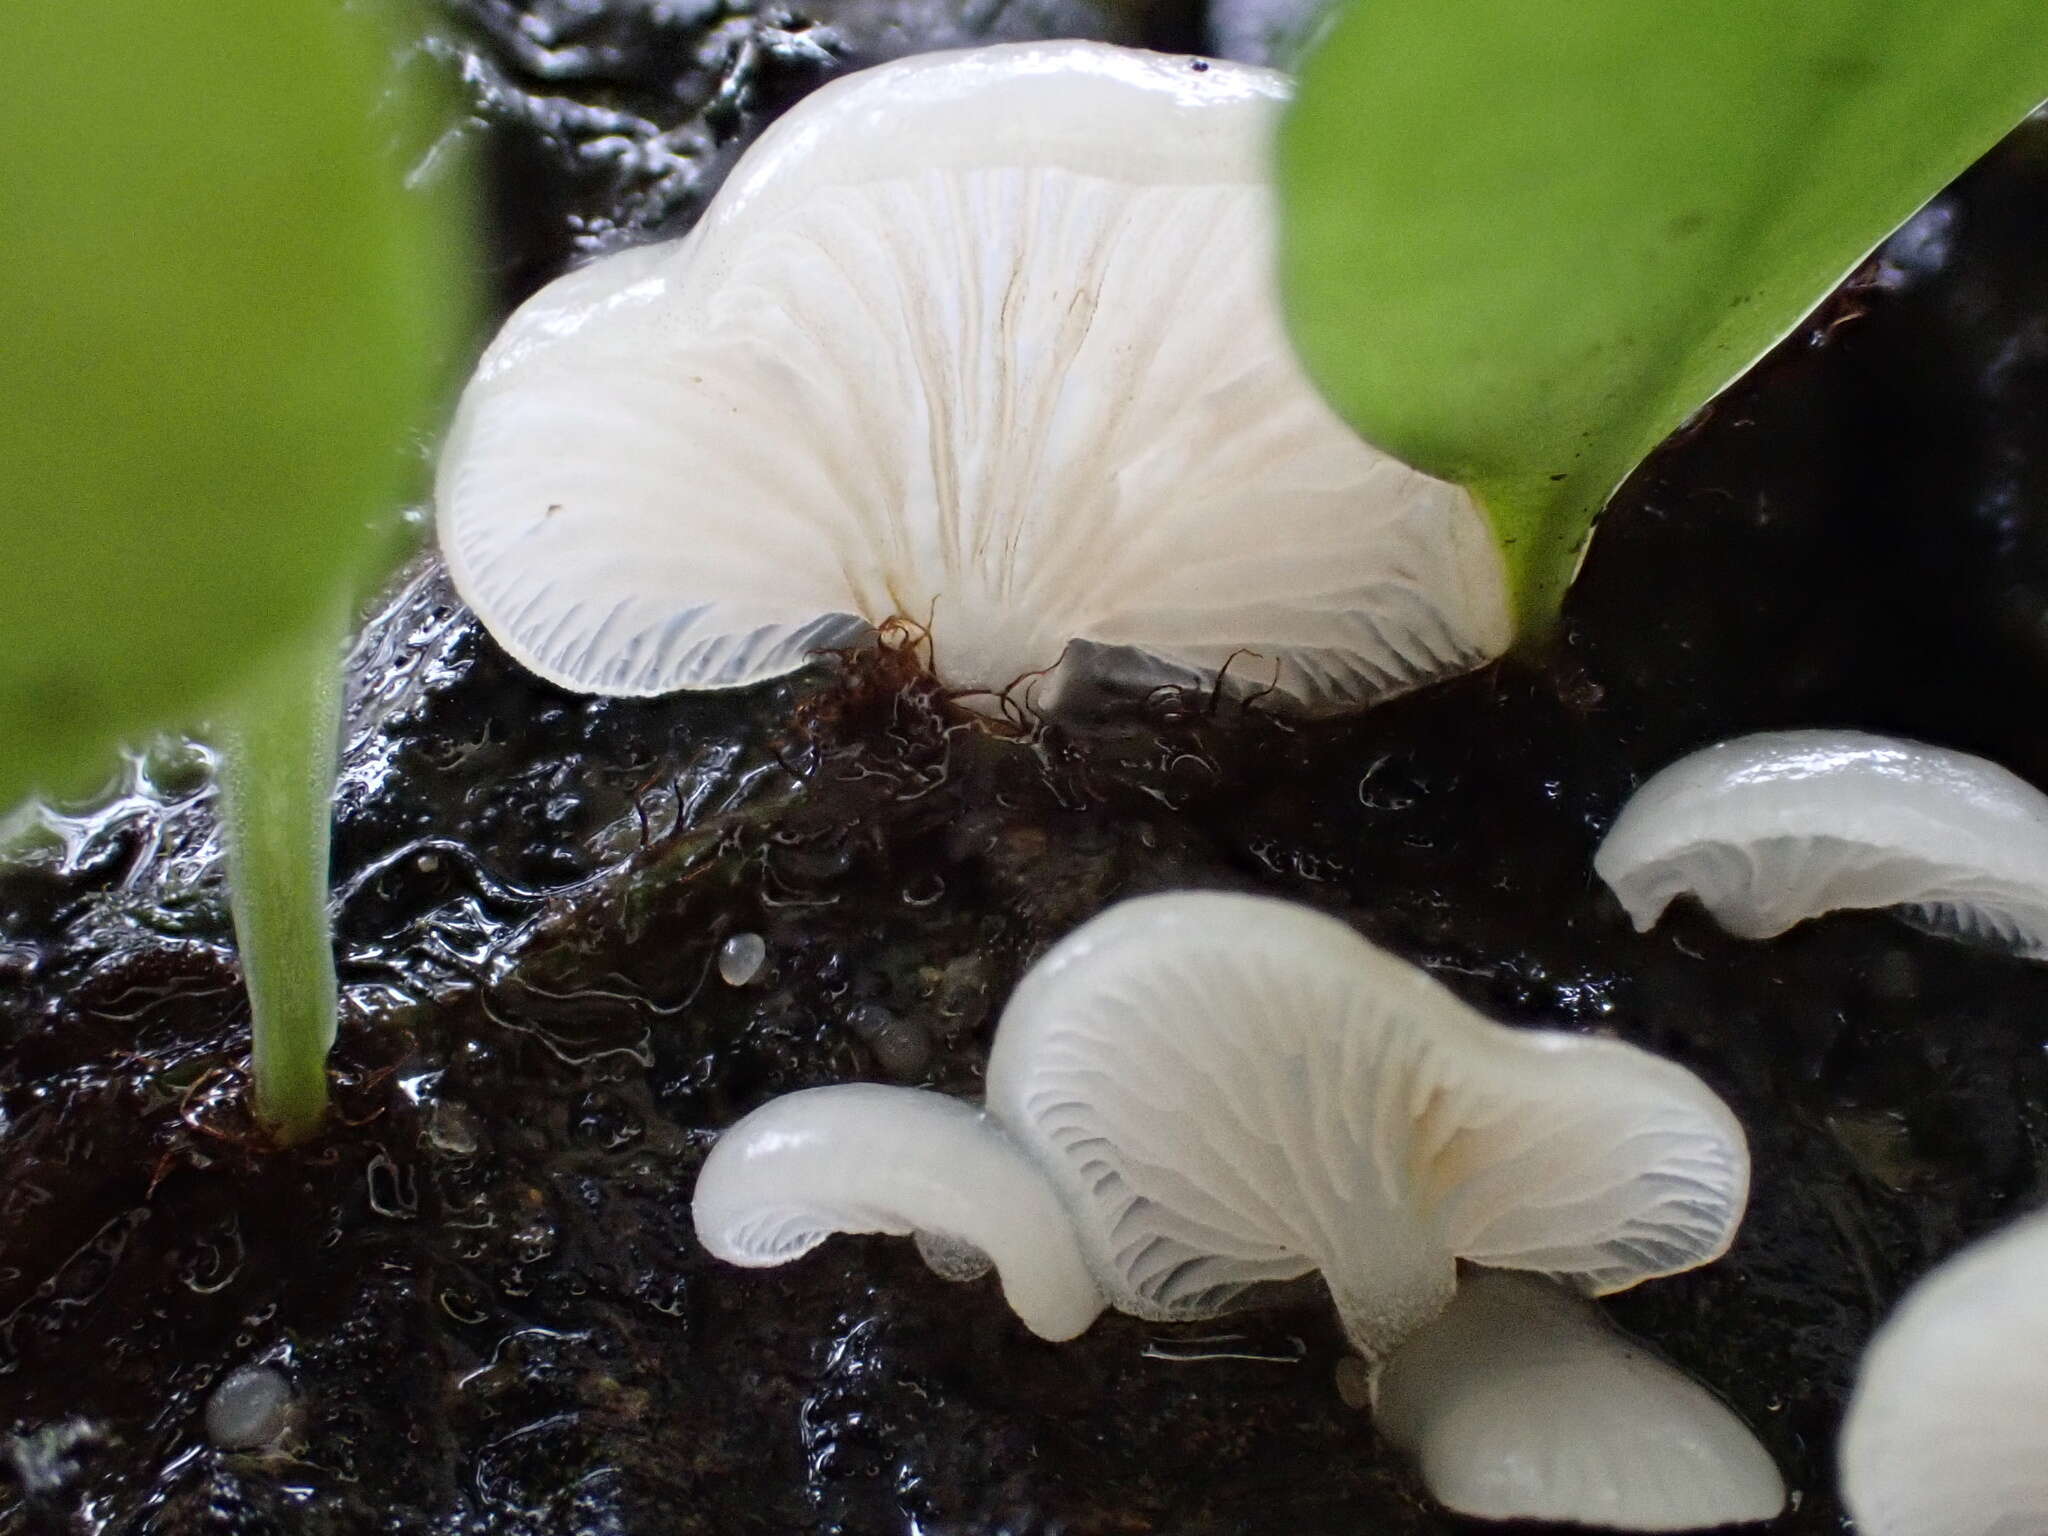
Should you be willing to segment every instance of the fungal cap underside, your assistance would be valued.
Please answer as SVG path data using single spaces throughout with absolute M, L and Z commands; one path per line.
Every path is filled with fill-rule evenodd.
M 1450 1301 L 1458 1259 L 1554 1274 L 1597 1294 L 1707 1262 L 1727 1249 L 1747 1201 L 1747 1143 L 1727 1107 L 1684 1069 L 1612 1040 L 1504 1028 L 1480 1017 L 1433 980 L 1324 915 L 1282 902 L 1236 895 L 1179 893 L 1124 902 L 1069 936 L 1026 975 L 1001 1019 L 988 1073 L 988 1108 L 1052 1174 L 1100 1285 L 1118 1308 L 1160 1320 L 1215 1315 L 1261 1284 L 1321 1270 L 1354 1343 L 1377 1358 Z
M 620 695 L 741 686 L 786 673 L 896 617 L 931 626 L 934 666 L 950 685 L 996 691 L 1053 668 L 1042 701 L 1082 672 L 1130 689 L 1224 679 L 1316 711 L 1354 707 L 1492 659 L 1511 639 L 1503 564 L 1487 525 L 1467 494 L 1372 450 L 1335 416 L 1301 371 L 1280 322 L 1272 274 L 1273 210 L 1264 150 L 1285 84 L 1269 72 L 1068 42 L 919 57 L 847 77 L 799 103 L 748 153 L 696 231 L 679 241 L 609 256 L 543 290 L 506 324 L 464 395 L 436 487 L 442 543 L 456 587 L 517 660 L 563 687 Z
M 753 1111 L 721 1136 L 700 1171 L 692 1204 L 699 1241 L 716 1257 L 737 1265 L 766 1268 L 799 1258 L 836 1233 L 935 1234 L 939 1251 L 979 1250 L 997 1270 L 1006 1300 L 1026 1326 L 1042 1337 L 1061 1341 L 1084 1332 L 1103 1306 L 1056 1195 L 1005 1133 L 971 1105 L 938 1093 L 874 1084 L 843 1084 L 786 1094 Z M 972 1272 L 963 1261 L 944 1277 L 967 1278 Z
M 1857 732 L 1803 730 L 1763 733 L 1724 742 L 1681 759 L 1648 779 L 1631 798 L 1595 856 L 1595 870 L 1617 895 L 1639 932 L 1650 929 L 1677 895 L 1694 894 L 1722 927 L 1742 938 L 1767 939 L 1824 912 L 1845 908 L 1894 908 L 1917 924 L 2039 958 L 2048 955 L 2048 797 L 1998 765 L 1957 751 Z

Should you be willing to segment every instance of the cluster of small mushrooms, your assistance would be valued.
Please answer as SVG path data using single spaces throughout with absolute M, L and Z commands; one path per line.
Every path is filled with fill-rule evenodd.
M 1156 1321 L 1202 1320 L 1254 1302 L 1261 1287 L 1318 1272 L 1369 1371 L 1374 1409 L 1387 1436 L 1414 1452 L 1435 1495 L 1468 1514 L 1574 1519 L 1650 1530 L 1706 1526 L 1775 1515 L 1786 1493 L 1769 1455 L 1718 1399 L 1608 1328 L 1588 1298 L 1711 1261 L 1728 1248 L 1745 1209 L 1750 1164 L 1742 1130 L 1727 1107 L 1690 1072 L 1616 1040 L 1499 1026 L 1335 919 L 1287 902 L 1235 894 L 1182 891 L 1124 901 L 1065 937 L 1026 974 L 1000 1017 L 980 1109 L 940 1093 L 870 1084 L 823 1086 L 770 1101 L 723 1135 L 700 1172 L 693 1207 L 699 1238 L 714 1255 L 741 1265 L 782 1264 L 840 1231 L 913 1235 L 939 1275 L 969 1280 L 993 1267 L 1012 1310 L 1041 1337 L 1071 1339 L 1108 1307 Z
M 934 669 L 968 707 L 991 707 L 1024 678 L 1047 709 L 1074 690 L 1234 685 L 1233 658 L 1259 658 L 1252 685 L 1305 714 L 1355 708 L 1496 658 L 1512 639 L 1503 562 L 1472 498 L 1367 446 L 1330 411 L 1295 362 L 1274 298 L 1269 138 L 1289 85 L 1274 72 L 1067 41 L 914 57 L 826 85 L 765 132 L 688 237 L 612 255 L 554 282 L 507 323 L 465 392 L 437 484 L 440 537 L 455 584 L 496 638 L 533 671 L 573 689 L 622 695 L 743 686 L 788 673 L 903 616 L 930 627 Z M 1769 1454 L 1718 1398 L 1611 1327 L 1592 1298 L 1715 1260 L 1732 1243 L 1747 1200 L 1749 1154 L 1737 1119 L 1691 1072 L 1615 1040 L 1499 1026 L 1333 918 L 1267 898 L 1187 891 L 1122 902 L 1054 945 L 1016 986 L 997 1027 L 982 1106 L 911 1088 L 845 1083 L 775 1099 L 726 1132 L 702 1168 L 693 1209 L 706 1248 L 742 1266 L 793 1261 L 836 1232 L 908 1234 L 944 1278 L 995 1276 L 1017 1317 L 1044 1339 L 1072 1339 L 1108 1308 L 1170 1322 L 1254 1304 L 1266 1286 L 1319 1273 L 1365 1366 L 1375 1421 L 1454 1510 L 1667 1530 L 1773 1517 L 1786 1492 Z M 1715 746 L 1650 779 L 1611 829 L 1595 867 L 1641 929 L 1688 893 L 1734 934 L 1762 939 L 1837 906 L 1891 907 L 1922 926 L 2048 958 L 2048 799 L 1998 767 L 1949 751 L 1839 732 L 1788 732 Z M 1913 1292 L 1872 1348 L 1842 1441 L 1843 1489 L 1860 1526 L 1878 1536 L 2001 1536 L 2048 1523 L 2048 1216 L 1971 1250 Z

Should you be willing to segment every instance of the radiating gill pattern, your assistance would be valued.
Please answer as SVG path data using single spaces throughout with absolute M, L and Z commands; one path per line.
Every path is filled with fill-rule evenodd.
M 1888 909 L 1902 921 L 1928 932 L 2036 959 L 2048 954 L 2048 893 L 1962 872 L 1934 868 L 1924 859 L 1873 849 L 1868 845 L 1828 836 L 1780 836 L 1749 843 L 1696 843 L 1613 880 L 1614 889 L 1640 930 L 1647 930 L 1677 896 L 1690 895 L 1728 932 L 1747 939 L 1772 939 L 1814 916 L 1841 909 Z
M 897 612 L 931 621 L 949 665 L 980 682 L 1053 662 L 1100 589 L 1115 595 L 1129 587 L 1152 507 L 1119 494 L 1119 472 L 1156 443 L 1190 447 L 1177 422 L 1214 390 L 1240 399 L 1242 418 L 1187 476 L 1224 473 L 1272 432 L 1256 377 L 1272 365 L 1254 325 L 1258 293 L 1225 270 L 1232 246 L 1256 235 L 1262 193 L 1247 187 L 1133 189 L 1058 169 L 923 175 L 825 193 L 746 246 L 712 310 L 713 329 L 765 371 L 755 397 L 788 400 L 809 429 L 796 448 L 816 455 L 840 495 L 815 508 L 820 522 L 851 509 L 859 541 L 842 538 L 842 574 L 857 610 L 876 622 Z M 779 420 L 735 448 L 768 467 L 793 451 Z
M 1086 1328 L 1103 1306 L 1059 1199 L 1045 1175 L 1003 1131 L 972 1105 L 942 1094 L 878 1084 L 850 1083 L 793 1092 L 762 1105 L 721 1136 L 699 1172 L 691 1207 L 698 1238 L 715 1257 L 755 1268 L 796 1260 L 834 1233 L 927 1234 L 919 1249 L 944 1278 L 965 1280 L 995 1268 L 1007 1301 L 1026 1325 L 1046 1338 L 1071 1338 Z
M 1187 635 L 1182 641 L 1156 640 L 1157 653 L 1134 645 L 1116 647 L 1117 659 L 1092 658 L 1086 667 L 1134 691 L 1166 685 L 1196 688 L 1222 681 L 1237 696 L 1273 694 L 1333 711 L 1360 708 L 1487 664 L 1493 654 L 1457 629 L 1433 599 L 1410 584 L 1376 582 L 1342 591 L 1301 591 L 1288 609 L 1266 603 L 1258 614 L 1166 614 L 1156 610 L 1130 613 L 1094 626 L 1099 634 Z M 1267 635 L 1256 647 L 1216 641 L 1205 636 L 1250 633 Z M 1318 635 L 1298 643 L 1277 638 L 1308 628 L 1300 619 L 1310 613 Z M 1082 653 L 1112 649 L 1090 639 L 1082 643 Z
M 769 393 L 797 390 L 837 483 L 873 489 L 851 499 L 865 537 L 844 572 L 861 613 L 931 618 L 944 663 L 989 683 L 1053 662 L 1068 638 L 1147 649 L 1209 676 L 1240 647 L 1276 657 L 1287 689 L 1366 699 L 1479 660 L 1488 643 L 1452 629 L 1442 594 L 1458 591 L 1458 537 L 1486 539 L 1448 486 L 1416 503 L 1427 480 L 1352 438 L 1303 380 L 1263 285 L 1243 279 L 1244 251 L 1270 240 L 1270 193 L 1256 186 L 1133 188 L 1060 169 L 918 176 L 835 191 L 753 244 L 715 309 L 718 329 L 774 363 Z M 1247 524 L 1287 534 L 1247 548 Z M 845 312 L 870 317 L 863 333 L 833 323 Z
M 1158 943 L 1124 942 L 1145 921 L 1134 902 L 1082 930 L 1070 963 L 1056 953 L 1020 990 L 1001 1026 L 990 1074 L 990 1107 L 1044 1159 L 1061 1185 L 1098 1278 L 1122 1308 L 1159 1319 L 1212 1315 L 1255 1285 L 1320 1269 L 1343 1308 L 1370 1309 L 1378 1326 L 1396 1332 L 1426 1319 L 1451 1296 L 1457 1258 L 1564 1275 L 1598 1293 L 1708 1261 L 1730 1241 L 1747 1197 L 1747 1154 L 1739 1126 L 1707 1089 L 1683 1070 L 1611 1041 L 1508 1030 L 1477 1017 L 1433 982 L 1327 919 L 1276 903 L 1229 897 L 1177 897 L 1152 903 L 1218 904 L 1214 925 L 1169 931 Z
M 950 683 L 996 688 L 1059 661 L 1069 642 L 1146 658 L 1137 680 L 1210 681 L 1230 663 L 1231 682 L 1324 710 L 1357 706 L 1490 659 L 1509 639 L 1498 553 L 1470 498 L 1370 449 L 1337 420 L 1299 371 L 1266 281 L 1248 274 L 1246 253 L 1271 244 L 1270 192 L 1255 185 L 1135 187 L 1061 168 L 930 171 L 825 190 L 746 237 L 695 251 L 686 240 L 652 283 L 641 251 L 621 273 L 651 296 L 602 306 L 572 326 L 510 323 L 491 377 L 522 376 L 464 404 L 441 489 L 443 538 L 459 587 L 527 665 L 567 685 L 631 694 L 741 684 L 788 671 L 895 615 L 931 625 L 938 669 Z
M 1984 892 L 1965 898 L 1956 894 L 1894 908 L 1895 915 L 1910 926 L 1935 935 L 2026 958 L 2048 958 L 2048 913 L 2027 910 L 2012 892 Z
M 1651 777 L 1628 803 L 1595 857 L 1595 867 L 1642 931 L 1652 927 L 1675 897 L 1691 893 L 1725 930 L 1744 938 L 1769 939 L 1812 917 L 1843 908 L 1890 909 L 1909 923 L 2038 959 L 2048 957 L 2048 797 L 2001 766 L 1953 750 L 1854 732 L 1802 730 L 1741 737 L 1687 756 Z
M 1843 907 L 1884 907 L 1935 895 L 1927 863 L 1834 836 L 1787 836 L 1740 842 L 1700 841 L 1672 851 L 1655 862 L 1618 879 L 1615 889 L 1642 929 L 1650 926 L 1673 898 L 1690 893 L 1728 932 L 1751 939 L 1773 938 L 1817 913 Z
M 731 1262 L 771 1267 L 802 1257 L 839 1232 L 855 1232 L 905 1236 L 913 1230 L 898 1212 L 850 1202 L 827 1209 L 808 1206 L 773 1207 L 760 1210 L 724 1229 L 722 1257 Z
M 1636 1104 L 1561 1093 L 1557 1127 L 1533 1136 L 1524 1122 L 1502 1121 L 1490 1137 L 1479 1170 L 1449 1191 L 1435 1209 L 1436 1226 L 1444 1243 L 1471 1262 L 1550 1274 L 1594 1295 L 1698 1266 L 1724 1251 L 1746 1200 L 1748 1162 L 1739 1136 L 1731 1139 L 1725 1122 L 1691 1104 Z M 1564 1076 L 1578 1070 L 1568 1057 L 1543 1062 L 1544 1070 Z M 1532 1182 L 1547 1189 L 1540 1212 L 1531 1209 L 1527 1185 Z M 1559 1145 L 1571 1147 L 1569 1165 L 1552 1156 Z M 1534 1064 L 1506 1068 L 1519 1077 Z

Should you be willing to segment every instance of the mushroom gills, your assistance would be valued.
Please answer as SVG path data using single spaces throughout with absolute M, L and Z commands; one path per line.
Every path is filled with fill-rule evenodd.
M 1117 1309 L 1160 1321 L 1213 1317 L 1261 1286 L 1319 1270 L 1360 1353 L 1379 1360 L 1452 1301 L 1458 1259 L 1567 1276 L 1600 1293 L 1709 1261 L 1727 1248 L 1746 1204 L 1748 1158 L 1740 1125 L 1708 1088 L 1682 1069 L 1615 1041 L 1498 1026 L 1473 1012 L 1440 985 L 1331 918 L 1281 901 L 1215 893 L 1179 893 L 1128 900 L 1070 934 L 1026 974 L 1001 1018 L 988 1070 L 988 1109 L 1052 1176 L 1100 1288 Z
M 1467 1272 L 1449 1309 L 1398 1349 L 1373 1381 L 1374 1418 L 1389 1441 L 1413 1455 L 1430 1494 L 1455 1512 L 1487 1519 L 1535 1519 L 1646 1531 L 1684 1530 L 1771 1519 L 1783 1509 L 1787 1490 L 1771 1456 L 1738 1417 L 1712 1393 L 1608 1324 L 1595 1304 L 1543 1278 L 1482 1270 Z
M 1909 904 L 1891 908 L 1893 916 L 1919 931 L 2021 958 L 2042 958 L 2048 955 L 2048 931 L 2024 919 L 2015 911 L 1969 904 L 1954 900 Z
M 698 1175 L 692 1213 L 699 1239 L 715 1257 L 745 1267 L 775 1266 L 800 1258 L 837 1232 L 923 1237 L 919 1252 L 942 1278 L 967 1281 L 995 1268 L 1006 1300 L 1026 1326 L 1047 1339 L 1064 1340 L 1085 1331 L 1104 1307 L 1060 1204 L 1044 1176 L 1002 1131 L 971 1105 L 937 1093 L 872 1084 L 847 1084 L 806 1090 L 776 1099 L 749 1114 L 720 1137 Z
M 1672 899 L 1692 894 L 1726 931 L 1743 938 L 1768 939 L 1825 912 L 1846 908 L 1885 909 L 1917 928 L 2033 959 L 2048 958 L 2048 796 L 1996 764 L 1948 749 L 1855 732 L 1804 730 L 1746 736 L 1694 753 L 1650 777 L 1628 802 L 1595 856 L 1595 867 L 1642 932 L 1654 926 Z
M 1049 708 L 1075 683 L 1132 691 L 1170 683 L 1259 692 L 1312 713 L 1356 708 L 1493 659 L 1512 639 L 1504 562 L 1487 521 L 1466 491 L 1413 470 L 1362 441 L 1327 405 L 1297 362 L 1276 299 L 1270 139 L 1290 86 L 1274 72 L 1067 40 L 917 56 L 846 76 L 803 98 L 744 155 L 696 228 L 678 241 L 607 256 L 543 289 L 506 323 L 465 391 L 437 472 L 437 527 L 454 584 L 496 640 L 532 671 L 571 689 L 620 695 L 745 686 L 797 670 L 819 650 L 855 644 L 895 617 L 929 625 L 931 663 L 944 683 L 989 701 L 1014 686 Z
M 1878 1330 L 1864 1357 L 1843 1425 L 1839 1453 L 1842 1496 L 1861 1536 L 2035 1536 L 2048 1529 L 2048 1211 L 2037 1211 L 1952 1256 L 1914 1286 Z

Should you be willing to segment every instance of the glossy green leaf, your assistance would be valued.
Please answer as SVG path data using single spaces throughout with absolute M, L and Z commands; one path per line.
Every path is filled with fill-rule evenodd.
M 1664 437 L 1784 335 L 1882 239 L 2048 94 L 2048 5 L 2023 0 L 1358 0 L 1311 57 L 1283 133 L 1284 271 L 1291 325 L 1313 375 L 1366 437 L 1419 466 L 1472 487 L 1495 521 L 1526 634 L 1552 621 L 1598 511 L 1625 476 Z
M 438 384 L 468 328 L 458 269 L 467 264 L 456 184 L 407 191 L 394 144 L 418 145 L 424 107 L 394 87 L 393 43 L 373 12 L 335 0 L 83 0 L 11 7 L 4 29 L 7 86 L 0 94 L 0 733 L 0 807 L 38 783 L 64 782 L 90 767 L 113 739 L 214 706 L 232 692 L 234 679 L 324 621 L 334 594 L 391 549 L 389 521 L 420 472 L 418 437 L 435 426 Z

